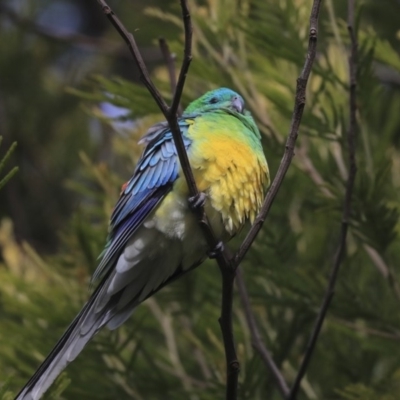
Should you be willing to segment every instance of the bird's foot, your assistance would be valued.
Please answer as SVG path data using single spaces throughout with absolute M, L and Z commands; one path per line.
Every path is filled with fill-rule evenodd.
M 208 254 L 209 258 L 214 259 L 220 254 L 224 251 L 224 243 L 221 241 L 219 241 L 215 247 L 214 248 L 214 249 L 209 251 Z
M 206 195 L 204 192 L 201 192 L 196 195 L 188 198 L 189 207 L 193 210 L 197 210 L 199 208 L 204 206 L 205 205 Z

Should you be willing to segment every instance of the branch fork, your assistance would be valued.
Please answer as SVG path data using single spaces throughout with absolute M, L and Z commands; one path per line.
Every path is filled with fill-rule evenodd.
M 318 22 L 321 0 L 314 0 L 311 11 L 308 48 L 303 68 L 297 80 L 294 109 L 289 133 L 281 163 L 264 201 L 260 212 L 236 254 L 228 256 L 227 251 L 212 230 L 204 210 L 205 194 L 198 191 L 183 142 L 178 123 L 178 116 L 181 112 L 180 101 L 186 78 L 192 58 L 192 27 L 190 14 L 186 0 L 180 0 L 181 9 L 185 35 L 184 56 L 177 83 L 175 77 L 175 62 L 164 39 L 159 40 L 160 48 L 168 68 L 173 98 L 170 106 L 168 106 L 152 81 L 133 36 L 124 26 L 104 0 L 97 0 L 105 14 L 127 44 L 140 70 L 140 78 L 151 94 L 169 124 L 189 191 L 189 204 L 197 218 L 211 252 L 209 256 L 216 257 L 222 276 L 222 301 L 220 323 L 224 343 L 227 369 L 226 400 L 236 400 L 240 365 L 236 355 L 233 336 L 232 319 L 233 286 L 236 276 L 239 291 L 252 339 L 253 346 L 259 354 L 272 374 L 284 400 L 295 400 L 303 377 L 305 373 L 324 319 L 331 300 L 339 266 L 343 258 L 351 203 L 351 193 L 354 185 L 355 165 L 355 148 L 354 144 L 355 126 L 355 90 L 356 84 L 355 61 L 357 48 L 355 36 L 353 32 L 354 20 L 354 0 L 349 0 L 349 30 L 352 41 L 352 54 L 349 61 L 351 76 L 351 94 L 350 98 L 351 122 L 348 135 L 350 174 L 348 180 L 339 248 L 324 299 L 301 366 L 291 391 L 262 341 L 250 303 L 246 287 L 238 267 L 261 229 L 293 158 L 295 145 L 306 100 L 306 88 L 316 54 L 316 48 L 318 33 Z

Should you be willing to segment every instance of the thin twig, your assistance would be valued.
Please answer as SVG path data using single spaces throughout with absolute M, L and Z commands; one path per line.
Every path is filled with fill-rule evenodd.
M 197 197 L 199 194 L 185 148 L 177 119 L 176 110 L 179 103 L 187 72 L 191 59 L 191 42 L 185 37 L 185 58 L 182 65 L 183 71 L 180 72 L 177 88 L 174 94 L 172 102 L 173 107 L 169 107 L 152 81 L 146 66 L 141 55 L 133 35 L 127 31 L 125 27 L 119 19 L 108 5 L 105 0 L 97 0 L 102 8 L 103 12 L 127 44 L 140 71 L 140 79 L 149 91 L 169 124 L 173 136 L 179 159 L 188 187 L 190 197 Z M 200 221 L 200 225 L 204 232 L 208 243 L 211 249 L 215 248 L 219 242 L 216 238 L 212 231 L 205 215 L 204 210 L 201 206 L 196 213 Z M 192 31 L 186 0 L 181 0 L 182 12 L 184 16 L 185 29 L 185 33 Z M 217 260 L 222 258 L 217 256 Z
M 320 6 L 322 0 L 314 0 L 310 18 L 309 41 L 307 54 L 303 69 L 297 81 L 294 110 L 292 116 L 290 131 L 286 144 L 285 152 L 276 175 L 268 191 L 260 212 L 256 218 L 254 223 L 236 254 L 234 260 L 235 267 L 240 264 L 262 227 L 267 215 L 278 192 L 294 155 L 294 149 L 305 104 L 306 96 L 306 87 L 313 63 L 315 58 L 318 32 L 318 21 Z
M 289 396 L 290 390 L 284 378 L 262 340 L 250 303 L 250 301 L 247 290 L 240 267 L 238 267 L 236 271 L 236 282 L 247 322 L 250 331 L 252 346 L 259 354 L 263 361 L 271 372 L 279 390 L 285 399 Z
M 134 58 L 140 71 L 140 78 L 143 83 L 149 91 L 164 115 L 167 118 L 169 108 L 161 95 L 153 83 L 151 79 L 143 59 L 137 45 L 133 35 L 128 31 L 119 19 L 108 5 L 105 0 L 97 0 L 101 7 L 103 12 L 107 17 L 120 35 L 124 40 L 128 46 L 130 51 Z
M 177 112 L 186 77 L 192 57 L 191 52 L 192 24 L 186 0 L 180 0 L 185 34 L 185 42 L 184 57 L 177 84 L 174 94 L 171 107 L 167 105 L 152 81 L 133 36 L 124 26 L 108 5 L 105 0 L 98 0 L 104 13 L 127 44 L 140 70 L 140 78 L 149 91 L 165 117 L 170 127 L 181 165 L 188 187 L 190 196 L 195 199 L 199 194 L 190 165 L 179 127 L 177 116 Z M 224 250 L 216 252 L 216 257 L 222 276 L 222 295 L 221 316 L 219 320 L 223 337 L 226 357 L 227 376 L 226 399 L 233 400 L 237 399 L 237 386 L 239 367 L 233 338 L 232 317 L 233 286 L 235 275 L 235 271 Z M 220 243 L 214 234 L 209 223 L 203 207 L 198 207 L 194 210 L 205 238 L 210 249 L 215 250 Z
M 332 317 L 331 316 L 330 320 L 338 324 L 348 327 L 353 330 L 365 334 L 378 337 L 396 341 L 400 341 L 400 335 L 396 333 L 393 333 L 372 328 L 368 326 L 364 325 L 360 325 L 357 323 L 338 318 Z
M 225 260 L 217 261 L 222 275 L 222 293 L 221 316 L 219 320 L 222 333 L 225 349 L 227 372 L 227 376 L 226 399 L 235 399 L 237 396 L 237 384 L 240 367 L 236 354 L 234 343 L 232 319 L 233 286 L 235 278 L 234 268 L 226 261 L 231 259 L 226 253 Z M 174 82 L 175 75 L 174 64 L 170 62 L 172 59 L 167 42 L 163 39 L 160 39 L 160 46 L 169 70 L 171 88 L 173 93 L 177 93 L 176 86 L 176 81 Z
M 159 44 L 165 63 L 167 67 L 172 95 L 174 95 L 177 83 L 176 76 L 176 68 L 175 61 L 176 59 L 175 54 L 171 53 L 167 42 L 165 38 L 161 37 L 159 40 Z M 182 113 L 182 108 L 179 104 L 178 112 L 179 117 Z
M 356 116 L 357 106 L 356 102 L 357 70 L 357 40 L 354 25 L 355 0 L 348 0 L 348 27 L 351 43 L 351 47 L 349 59 L 350 90 L 349 97 L 349 105 L 350 117 L 349 128 L 347 133 L 349 170 L 346 187 L 339 243 L 339 245 L 329 279 L 327 288 L 324 299 L 316 319 L 314 327 L 308 342 L 303 360 L 293 386 L 289 400 L 295 400 L 303 377 L 306 371 L 318 338 L 320 331 L 328 309 L 334 294 L 334 289 L 336 282 L 339 269 L 344 257 L 346 246 L 346 240 L 351 213 L 352 201 L 351 203 L 357 167 L 355 156 L 356 152 L 355 141 L 357 125 Z
M 240 370 L 240 364 L 237 357 L 234 342 L 232 318 L 233 297 L 233 293 L 235 277 L 235 270 L 229 262 L 226 266 L 219 264 L 220 271 L 222 276 L 222 294 L 221 315 L 218 321 L 219 322 L 223 338 L 226 361 L 226 400 L 237 400 L 238 378 Z
M 170 110 L 171 114 L 175 115 L 178 109 L 186 78 L 192 59 L 192 35 L 193 31 L 190 14 L 186 0 L 180 0 L 181 6 L 182 15 L 184 26 L 184 56 L 181 67 L 177 84 L 175 90 Z
M 305 103 L 305 92 L 308 79 L 315 56 L 317 36 L 318 17 L 321 0 L 314 0 L 310 21 L 310 30 L 309 45 L 305 64 L 302 72 L 297 81 L 296 97 L 290 133 L 286 145 L 286 150 L 282 160 L 281 165 L 268 193 L 261 211 L 254 224 L 234 259 L 228 258 L 226 252 L 218 252 L 216 257 L 223 278 L 222 309 L 220 323 L 224 341 L 227 369 L 227 380 L 226 399 L 232 400 L 237 398 L 237 385 L 239 366 L 234 345 L 232 323 L 232 309 L 233 287 L 235 276 L 235 270 L 250 247 L 261 227 L 284 178 L 294 154 L 294 147 Z M 141 79 L 152 95 L 170 125 L 184 175 L 188 185 L 190 196 L 195 197 L 199 195 L 190 166 L 181 135 L 176 115 L 189 66 L 191 61 L 191 43 L 192 27 L 186 0 L 180 0 L 185 30 L 185 54 L 171 107 L 169 108 L 151 80 L 132 34 L 128 32 L 104 0 L 98 0 L 104 12 L 128 45 L 141 73 Z M 212 231 L 203 208 L 195 210 L 210 249 L 215 249 L 219 242 Z

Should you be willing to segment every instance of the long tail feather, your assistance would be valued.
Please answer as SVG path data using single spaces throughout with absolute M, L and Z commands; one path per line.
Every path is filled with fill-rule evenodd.
M 82 332 L 83 323 L 87 320 L 88 315 L 92 314 L 95 303 L 101 287 L 98 287 L 89 300 L 67 329 L 59 341 L 28 382 L 22 389 L 14 400 L 38 400 L 70 362 L 74 360 L 78 354 L 82 351 L 85 346 L 101 327 L 105 325 L 111 316 L 109 311 L 98 313 L 96 318 L 91 318 L 90 325 L 90 329 L 85 329 L 84 335 Z
M 16 400 L 38 400 L 45 392 L 64 369 L 71 362 L 76 358 L 90 340 L 100 329 L 106 325 L 111 329 L 115 329 L 123 323 L 132 313 L 135 308 L 143 301 L 168 284 L 195 268 L 201 261 L 184 270 L 179 266 L 171 276 L 152 291 L 148 293 L 146 297 L 142 299 L 140 298 L 141 290 L 131 291 L 131 300 L 123 307 L 118 307 L 123 294 L 127 287 L 108 298 L 107 290 L 114 275 L 106 276 L 77 316 L 70 325 L 56 345 L 15 399 Z M 101 301 L 107 297 L 105 304 Z M 103 306 L 99 308 L 99 304 L 103 304 Z

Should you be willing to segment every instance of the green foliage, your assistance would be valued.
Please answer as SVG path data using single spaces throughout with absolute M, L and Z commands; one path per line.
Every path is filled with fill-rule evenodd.
M 393 375 L 386 378 L 384 382 L 380 384 L 373 388 L 372 387 L 368 387 L 363 384 L 355 384 L 349 385 L 343 390 L 338 391 L 341 399 L 348 400 L 397 400 L 400 387 L 400 375 L 399 370 L 394 371 Z
M 400 261 L 399 224 L 400 152 L 400 92 L 396 77 L 399 72 L 399 47 L 390 24 L 392 9 L 379 21 L 369 19 L 376 3 L 367 0 L 358 16 L 359 49 L 357 99 L 358 108 L 357 157 L 358 168 L 346 257 L 341 269 L 335 296 L 298 399 L 389 400 L 398 398 L 400 361 L 399 270 Z M 107 219 L 118 196 L 120 184 L 129 178 L 140 151 L 135 142 L 151 125 L 162 118 L 143 86 L 123 79 L 93 75 L 83 84 L 67 90 L 79 96 L 86 110 L 61 130 L 65 133 L 76 126 L 76 136 L 68 145 L 73 151 L 72 159 L 62 156 L 55 139 L 48 132 L 46 147 L 53 166 L 65 161 L 65 168 L 57 171 L 65 186 L 80 200 L 73 215 L 58 233 L 60 243 L 56 253 L 45 253 L 14 237 L 12 223 L 6 218 L 0 227 L 0 242 L 3 260 L 0 269 L 0 373 L 4 399 L 17 391 L 40 363 L 87 298 L 87 285 L 106 237 Z M 306 106 L 295 157 L 263 229 L 242 267 L 262 337 L 289 384 L 293 382 L 324 292 L 338 242 L 347 173 L 348 87 L 348 37 L 345 19 L 346 1 L 326 1 L 322 13 L 316 63 L 309 83 Z M 225 378 L 225 360 L 218 322 L 220 298 L 220 275 L 213 262 L 207 261 L 203 266 L 146 301 L 123 327 L 114 332 L 103 330 L 59 379 L 46 398 L 85 399 L 221 399 Z M 308 35 L 309 0 L 189 1 L 194 25 L 193 59 L 182 104 L 216 86 L 231 86 L 243 95 L 261 130 L 272 177 L 280 164 L 293 106 L 296 79 L 303 64 Z M 239 399 L 272 400 L 281 399 L 271 376 L 252 347 L 242 307 L 236 295 L 234 309 L 234 329 L 241 366 Z M 97 157 L 97 147 L 86 138 L 77 137 L 88 126 L 77 123 L 90 118 L 101 121 L 105 133 L 115 126 L 102 113 L 97 103 L 107 101 L 128 108 L 136 122 L 130 131 L 115 133 L 106 143 L 107 157 Z M 142 16 L 156 39 L 161 28 L 173 33 L 182 28 L 177 1 L 168 9 L 149 8 Z M 166 97 L 170 98 L 167 70 L 162 64 L 151 72 Z M 30 115 L 33 130 L 39 130 L 34 110 L 45 110 L 52 97 L 38 89 L 40 97 Z M 181 58 L 182 38 L 175 34 L 168 44 Z M 70 107 L 65 112 L 65 120 L 78 114 L 74 107 L 77 96 L 72 96 Z M 120 19 L 131 21 L 127 12 Z
M 11 400 L 14 398 L 12 392 L 8 391 L 9 387 L 10 377 L 9 379 L 4 381 L 1 386 L 0 389 L 0 399 L 5 400 Z

